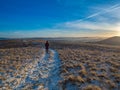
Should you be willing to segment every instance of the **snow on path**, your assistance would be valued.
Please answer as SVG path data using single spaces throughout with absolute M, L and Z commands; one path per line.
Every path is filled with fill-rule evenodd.
M 49 50 L 49 53 L 45 53 L 45 49 L 44 52 L 44 53 L 42 57 L 36 64 L 35 66 L 34 64 L 34 68 L 33 68 L 30 70 L 29 70 L 27 75 L 25 79 L 26 80 L 23 80 L 21 84 L 15 89 L 14 90 L 28 89 L 31 90 L 43 90 L 41 89 L 46 90 L 59 90 L 59 86 L 58 83 L 61 78 L 60 77 L 60 73 L 59 75 L 60 69 L 60 63 L 61 65 L 59 58 L 58 59 L 58 54 L 57 52 L 53 50 Z

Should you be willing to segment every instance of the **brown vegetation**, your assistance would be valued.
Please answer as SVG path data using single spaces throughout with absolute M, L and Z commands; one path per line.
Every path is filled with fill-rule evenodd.
M 89 85 L 85 87 L 84 86 L 83 90 L 101 90 L 101 88 L 97 86 L 93 85 Z
M 43 52 L 42 52 L 41 48 L 37 47 L 22 47 L 20 48 L 8 48 L 0 49 L 0 80 L 2 80 L 2 82 L 0 86 L 1 87 L 0 89 L 6 88 L 4 89 L 8 90 L 12 90 L 11 86 L 12 88 L 12 86 L 16 86 L 20 84 L 23 79 L 24 81 L 24 79 L 26 76 L 28 69 L 32 69 L 32 63 L 34 66 L 34 64 L 38 58 L 39 60 L 41 56 Z M 3 83 L 4 81 L 4 85 Z M 14 85 L 11 85 L 12 84 Z
M 120 82 L 120 47 L 116 46 L 99 45 L 86 43 L 80 43 L 60 42 L 56 43 L 55 41 L 53 48 L 54 48 L 58 51 L 60 59 L 62 60 L 62 64 L 61 75 L 64 79 L 63 80 L 64 84 L 64 88 L 66 87 L 67 83 L 71 83 L 70 82 L 75 84 L 79 86 L 78 87 L 83 85 L 83 86 L 87 84 L 94 84 L 91 86 L 92 85 L 88 85 L 82 90 L 113 90 L 118 87 L 118 85 Z M 97 85 L 98 86 L 93 86 L 93 85 Z

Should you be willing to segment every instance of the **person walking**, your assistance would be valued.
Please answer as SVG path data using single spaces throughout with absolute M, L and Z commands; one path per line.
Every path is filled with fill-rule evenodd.
M 46 53 L 48 53 L 49 47 L 49 42 L 47 40 L 45 44 Z

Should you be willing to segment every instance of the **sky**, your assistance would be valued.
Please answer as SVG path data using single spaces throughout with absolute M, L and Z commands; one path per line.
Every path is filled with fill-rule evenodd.
M 0 0 L 0 37 L 14 38 L 33 37 L 103 37 L 120 36 L 120 0 Z

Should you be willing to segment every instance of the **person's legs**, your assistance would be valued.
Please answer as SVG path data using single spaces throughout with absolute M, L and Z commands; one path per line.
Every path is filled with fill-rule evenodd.
M 48 48 L 46 48 L 46 53 L 48 53 Z

